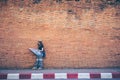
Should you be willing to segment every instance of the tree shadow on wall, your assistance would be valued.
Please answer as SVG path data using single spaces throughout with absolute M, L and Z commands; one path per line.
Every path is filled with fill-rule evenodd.
M 0 9 L 1 11 L 3 7 L 6 6 L 7 6 L 7 4 L 8 0 L 0 0 Z

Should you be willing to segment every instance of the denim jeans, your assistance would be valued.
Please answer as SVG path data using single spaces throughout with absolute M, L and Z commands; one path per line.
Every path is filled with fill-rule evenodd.
M 34 66 L 34 67 L 39 68 L 43 68 L 43 59 L 41 58 L 37 58 L 35 63 Z
M 37 4 L 40 3 L 41 0 L 34 0 L 33 4 L 34 2 L 34 4 L 37 3 Z

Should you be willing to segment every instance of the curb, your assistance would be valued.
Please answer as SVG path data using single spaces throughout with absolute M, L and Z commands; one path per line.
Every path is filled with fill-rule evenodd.
M 111 73 L 0 73 L 0 79 L 97 79 L 95 78 L 100 79 L 120 79 L 120 72 L 115 72 Z

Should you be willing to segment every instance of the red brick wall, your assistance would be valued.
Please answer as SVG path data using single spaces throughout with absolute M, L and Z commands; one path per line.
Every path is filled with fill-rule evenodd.
M 106 9 L 101 10 L 97 3 L 91 5 L 91 3 L 83 3 L 79 2 L 77 3 L 73 1 L 71 2 L 65 2 L 61 4 L 51 3 L 53 4 L 47 3 L 47 1 L 45 2 L 41 2 L 41 4 L 35 5 L 26 6 L 22 8 L 18 6 L 11 4 L 6 5 L 8 6 L 2 7 L 0 14 L 0 68 L 31 68 L 33 65 L 35 61 L 35 55 L 34 55 L 27 49 L 30 48 L 37 48 L 37 40 L 42 39 L 45 47 L 46 53 L 46 57 L 44 60 L 44 64 L 45 68 L 95 68 L 116 67 L 120 67 L 120 29 L 119 24 L 120 26 L 120 10 L 119 6 L 115 6 L 107 5 L 108 6 L 104 8 Z

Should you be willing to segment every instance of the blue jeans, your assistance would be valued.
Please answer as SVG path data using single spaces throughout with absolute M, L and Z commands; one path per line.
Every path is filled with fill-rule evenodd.
M 38 56 L 34 65 L 34 67 L 39 68 L 43 68 L 43 59 L 39 57 Z
M 40 3 L 41 0 L 34 0 L 33 4 L 34 2 L 34 4 L 37 3 L 37 4 Z

